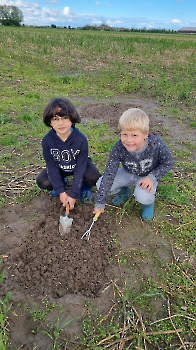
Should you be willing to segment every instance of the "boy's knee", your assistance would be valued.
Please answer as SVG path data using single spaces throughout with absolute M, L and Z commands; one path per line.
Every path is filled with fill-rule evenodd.
M 52 190 L 53 188 L 49 180 L 47 179 L 48 180 L 43 180 L 40 175 L 40 178 L 39 175 L 36 180 L 37 186 L 41 189 L 43 189 Z
M 135 200 L 140 203 L 144 205 L 149 205 L 153 203 L 155 198 L 154 192 L 153 194 L 151 193 L 145 191 L 147 190 L 143 190 L 139 189 L 141 190 L 135 190 L 134 194 L 135 196 Z
M 98 173 L 94 173 L 94 174 L 88 177 L 89 178 L 84 178 L 84 182 L 85 181 L 91 186 L 97 185 L 96 184 L 99 179 L 101 175 Z

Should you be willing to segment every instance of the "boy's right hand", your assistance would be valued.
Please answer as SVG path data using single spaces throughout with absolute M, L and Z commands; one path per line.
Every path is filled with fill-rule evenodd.
M 105 212 L 104 211 L 104 209 L 98 209 L 95 207 L 93 211 L 93 214 L 96 214 L 100 212 L 101 213 Z
M 60 200 L 62 203 L 65 208 L 68 203 L 68 195 L 64 192 L 60 194 Z

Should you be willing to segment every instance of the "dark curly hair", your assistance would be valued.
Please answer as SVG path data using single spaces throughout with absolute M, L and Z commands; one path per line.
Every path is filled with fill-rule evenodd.
M 60 117 L 67 116 L 70 120 L 72 122 L 72 126 L 75 126 L 75 123 L 80 123 L 81 119 L 78 113 L 73 105 L 68 99 L 64 98 L 52 98 L 45 108 L 43 114 L 43 122 L 44 122 L 46 126 L 50 127 L 51 121 L 51 119 L 55 117 L 57 115 Z

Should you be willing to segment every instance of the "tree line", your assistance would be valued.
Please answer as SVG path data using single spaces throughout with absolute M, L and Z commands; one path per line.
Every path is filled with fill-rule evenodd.
M 12 5 L 7 6 L 5 5 L 0 5 L 0 24 L 6 26 L 20 26 L 21 23 L 24 19 L 22 11 L 17 7 Z M 144 27 L 144 28 L 139 29 L 135 28 L 118 28 L 112 27 L 106 24 L 103 23 L 98 26 L 96 25 L 90 25 L 88 24 L 82 27 L 78 27 L 77 29 L 85 30 L 104 31 L 113 31 L 130 32 L 134 32 L 165 33 L 176 33 L 176 31 L 164 29 L 158 29 L 152 28 L 148 29 Z M 56 24 L 51 24 L 51 28 L 56 28 Z M 71 29 L 75 29 L 77 28 L 72 28 L 69 26 L 63 28 Z
M 5 5 L 0 5 L 0 21 L 1 25 L 8 26 L 20 26 L 20 24 L 23 20 L 23 14 L 21 10 L 17 7 L 12 5 L 7 6 Z

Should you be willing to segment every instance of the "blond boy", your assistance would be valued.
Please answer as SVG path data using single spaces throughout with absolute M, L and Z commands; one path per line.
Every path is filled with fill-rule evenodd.
M 149 118 L 145 112 L 138 108 L 131 108 L 124 112 L 119 119 L 118 127 L 121 137 L 112 148 L 104 174 L 97 182 L 98 193 L 97 193 L 94 213 L 104 211 L 107 195 L 112 194 L 118 194 L 112 201 L 113 205 L 119 205 L 129 198 L 133 191 L 131 187 L 134 187 L 134 192 L 135 200 L 142 204 L 142 218 L 146 221 L 152 220 L 153 216 L 155 193 L 159 181 L 168 171 L 172 169 L 174 162 L 171 154 L 168 148 L 161 138 L 149 133 Z M 123 166 L 119 169 L 120 164 Z

